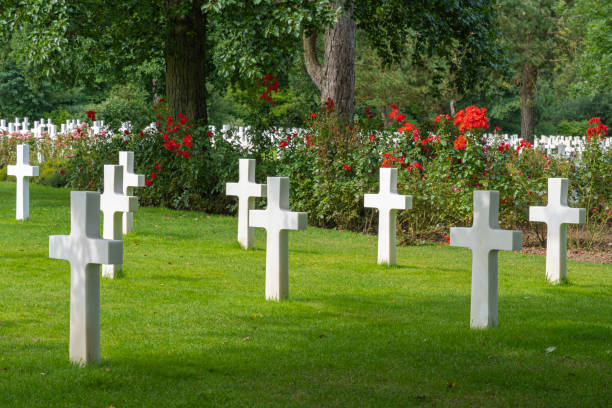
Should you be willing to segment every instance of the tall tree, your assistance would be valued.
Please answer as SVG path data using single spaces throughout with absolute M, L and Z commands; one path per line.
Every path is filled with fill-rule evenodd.
M 324 40 L 324 61 L 320 63 L 317 56 L 317 46 L 318 32 L 314 31 L 304 35 L 303 40 L 305 66 L 312 80 L 319 90 L 321 97 L 321 102 L 325 103 L 328 99 L 334 100 L 339 114 L 351 118 L 354 110 L 355 76 L 355 57 L 356 23 L 353 17 L 353 1 L 346 1 L 344 12 L 338 16 L 337 21 L 332 25 L 325 29 Z M 332 4 L 332 8 L 343 6 L 344 1 L 338 0 Z
M 333 25 L 306 27 L 303 32 L 304 60 L 311 78 L 321 91 L 321 103 L 330 98 L 335 100 L 338 111 L 350 120 L 353 116 L 354 100 L 355 29 L 361 30 L 386 64 L 397 62 L 408 52 L 418 62 L 431 55 L 457 57 L 457 41 L 460 41 L 461 56 L 455 67 L 459 90 L 478 82 L 486 69 L 499 69 L 500 48 L 497 43 L 496 14 L 490 3 L 478 0 L 414 0 L 407 2 L 403 0 L 337 0 L 330 4 L 330 8 L 341 7 L 342 12 Z M 324 34 L 324 48 L 322 62 L 317 58 L 317 36 L 322 30 Z M 414 41 L 414 46 L 408 51 L 405 46 L 408 40 Z
M 0 39 L 10 41 L 20 37 L 13 52 L 20 60 L 30 65 L 33 71 L 67 84 L 86 83 L 96 77 L 104 77 L 110 80 L 120 81 L 128 67 L 140 64 L 144 61 L 163 58 L 166 64 L 166 94 L 170 108 L 174 113 L 182 112 L 195 121 L 206 119 L 205 68 L 206 32 L 206 17 L 202 10 L 203 0 L 158 0 L 148 1 L 94 0 L 83 2 L 75 2 L 68 0 L 6 0 L 7 4 L 0 11 Z
M 536 121 L 535 110 L 537 91 L 537 81 L 539 73 L 553 58 L 555 50 L 561 40 L 559 20 L 555 11 L 555 0 L 500 0 L 501 22 L 504 44 L 509 53 L 515 82 L 521 99 L 521 137 L 533 143 Z

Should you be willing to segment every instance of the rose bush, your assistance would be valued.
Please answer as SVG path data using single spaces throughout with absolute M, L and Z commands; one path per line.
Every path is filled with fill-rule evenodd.
M 91 123 L 95 118 L 95 111 L 88 112 L 88 119 L 72 132 L 53 140 L 47 137 L 35 140 L 29 135 L 4 135 L 0 143 L 0 159 L 4 176 L 6 164 L 14 162 L 15 144 L 28 142 L 32 147 L 32 163 L 42 154 L 41 176 L 32 181 L 81 190 L 103 190 L 103 164 L 117 163 L 119 150 L 133 150 L 136 158 L 135 171 L 146 175 L 146 187 L 137 190 L 142 205 L 199 210 L 217 213 L 234 213 L 237 203 L 235 198 L 225 196 L 225 183 L 238 180 L 238 158 L 257 159 L 257 182 L 265 182 L 266 176 L 285 176 L 291 179 L 291 209 L 308 212 L 311 225 L 368 232 L 376 232 L 377 211 L 363 208 L 363 194 L 378 192 L 379 167 L 394 167 L 398 169 L 398 193 L 414 195 L 413 209 L 398 213 L 399 240 L 405 243 L 448 239 L 448 228 L 454 225 L 470 225 L 472 216 L 472 192 L 477 189 L 492 189 L 500 191 L 500 224 L 505 228 L 530 228 L 544 244 L 545 224 L 528 222 L 528 206 L 547 204 L 547 177 L 570 177 L 570 206 L 587 208 L 587 226 L 570 227 L 570 241 L 574 246 L 589 247 L 611 228 L 610 210 L 612 191 L 612 151 L 604 146 L 608 128 L 597 118 L 591 119 L 586 133 L 587 145 L 581 159 L 549 157 L 523 140 L 515 149 L 504 142 L 495 128 L 492 138 L 483 136 L 489 127 L 486 109 L 475 106 L 466 107 L 455 115 L 441 114 L 429 122 L 420 124 L 409 123 L 398 107 L 391 104 L 392 111 L 388 116 L 397 126 L 383 131 L 382 119 L 368 108 L 363 117 L 350 124 L 342 123 L 335 111 L 334 101 L 329 98 L 320 111 L 307 114 L 308 128 L 300 132 L 276 129 L 263 131 L 251 129 L 248 136 L 252 145 L 247 149 L 240 147 L 231 133 L 223 137 L 205 128 L 194 128 L 186 116 L 171 117 L 162 101 L 153 108 L 151 120 L 156 126 L 130 131 L 114 129 L 110 134 L 93 134 Z

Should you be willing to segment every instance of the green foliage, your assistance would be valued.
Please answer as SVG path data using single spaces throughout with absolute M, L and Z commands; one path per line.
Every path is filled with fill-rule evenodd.
M 67 159 L 51 158 L 38 164 L 39 168 L 39 177 L 32 178 L 32 181 L 36 183 L 53 187 L 64 187 L 69 183 L 70 175 L 67 174 L 65 168 L 68 164 Z
M 577 36 L 583 39 L 579 44 L 578 55 L 578 68 L 579 80 L 573 86 L 583 94 L 588 94 L 608 93 L 612 86 L 612 37 L 610 30 L 612 23 L 612 4 L 606 0 L 577 0 L 572 7 L 566 11 L 566 20 Z
M 150 104 L 147 100 L 148 96 L 146 92 L 137 88 L 132 82 L 127 84 L 115 86 L 110 92 L 107 98 L 95 109 L 98 120 L 104 120 L 105 124 L 109 129 L 114 130 L 119 129 L 123 122 L 130 121 L 134 129 L 139 129 L 148 125 L 147 121 L 148 117 Z
M 573 240 L 577 246 L 590 248 L 597 239 L 602 236 L 612 223 L 612 149 L 604 147 L 605 137 L 596 136 L 587 141 L 587 148 L 583 154 L 582 161 L 571 167 L 570 175 L 573 185 L 575 205 L 586 209 L 587 213 L 586 225 L 584 229 L 585 234 L 581 234 L 574 228 Z
M 51 110 L 56 99 L 54 96 L 54 90 L 47 81 L 35 85 L 27 81 L 25 76 L 25 72 L 21 69 L 13 62 L 9 62 L 5 64 L 0 64 L 0 117 L 4 118 L 25 117 L 33 118 L 38 117 L 44 112 Z

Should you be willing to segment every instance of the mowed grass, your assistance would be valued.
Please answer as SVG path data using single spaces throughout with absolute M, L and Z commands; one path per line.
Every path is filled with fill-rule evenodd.
M 290 234 L 290 299 L 279 303 L 264 301 L 265 231 L 257 230 L 255 250 L 243 251 L 236 242 L 236 218 L 144 207 L 136 215 L 136 232 L 124 238 L 125 278 L 101 282 L 101 325 L 102 363 L 79 368 L 68 361 L 70 272 L 68 262 L 48 258 L 48 235 L 70 233 L 69 190 L 31 185 L 31 214 L 29 222 L 14 221 L 15 183 L 3 182 L 0 186 L 0 407 L 300 407 L 521 406 L 610 406 L 612 371 L 612 266 L 568 262 L 569 284 L 550 286 L 545 282 L 545 257 L 501 252 L 499 266 L 499 329 L 469 330 L 471 251 L 438 245 L 397 248 L 398 267 L 376 266 L 376 237 L 314 228 Z

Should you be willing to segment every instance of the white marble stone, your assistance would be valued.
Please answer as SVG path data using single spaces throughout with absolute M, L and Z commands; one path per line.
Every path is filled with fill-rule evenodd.
M 404 210 L 412 208 L 412 196 L 397 194 L 397 168 L 380 168 L 380 186 L 378 194 L 364 194 L 364 207 L 378 209 L 379 213 L 378 240 L 378 264 L 396 265 L 396 226 L 397 210 Z
M 122 263 L 123 249 L 122 241 L 108 240 L 100 238 L 100 194 L 96 192 L 82 192 L 72 191 L 71 196 L 71 231 L 70 235 L 49 236 L 49 258 L 69 260 L 71 269 L 70 310 L 70 338 L 69 355 L 72 362 L 80 364 L 97 363 L 100 359 L 100 264 Z
M 571 208 L 567 205 L 569 180 L 565 178 L 548 178 L 548 203 L 546 207 L 532 206 L 529 209 L 529 220 L 533 222 L 544 222 L 547 226 L 546 274 L 546 276 L 549 282 L 555 284 L 559 283 L 566 279 L 567 226 L 568 223 L 577 224 L 582 224 L 586 222 L 586 209 L 582 208 Z
M 134 173 L 134 153 L 131 151 L 119 151 L 119 165 L 123 166 L 123 194 L 127 196 L 132 196 L 134 193 L 134 187 L 141 187 L 145 186 L 145 176 L 143 175 Z M 127 234 L 133 231 L 134 227 L 134 220 L 133 222 L 134 213 L 131 211 L 123 214 L 123 234 Z
M 29 163 L 29 145 L 25 144 L 17 145 L 17 164 L 7 166 L 7 175 L 16 176 L 16 220 L 27 220 L 29 217 L 29 177 L 35 177 L 39 175 L 39 170 L 38 166 L 31 166 Z
M 289 177 L 267 177 L 267 208 L 263 210 L 250 210 L 249 226 L 266 229 L 266 273 L 265 294 L 266 300 L 278 300 L 288 298 L 288 230 L 303 230 L 307 228 L 308 218 L 307 212 L 290 212 L 289 207 Z
M 520 250 L 522 243 L 522 231 L 501 230 L 498 223 L 499 209 L 499 191 L 474 191 L 473 196 L 474 205 L 473 226 L 469 228 L 450 228 L 450 246 L 469 247 L 472 251 L 472 278 L 470 324 L 470 328 L 479 328 L 496 327 L 498 322 L 498 250 Z
M 123 193 L 124 189 L 124 184 L 123 180 L 124 168 L 120 165 L 104 165 L 104 192 L 101 196 L 100 203 L 100 208 L 103 215 L 103 238 L 111 240 L 122 240 L 122 216 L 128 212 L 135 212 L 138 208 L 138 198 L 134 196 L 128 196 Z M 112 279 L 116 277 L 120 277 L 122 273 L 122 263 L 117 264 L 106 264 L 102 266 L 102 276 Z
M 249 226 L 249 211 L 254 208 L 256 197 L 266 197 L 266 184 L 257 184 L 255 181 L 255 174 L 256 160 L 252 159 L 239 159 L 239 179 L 238 183 L 226 183 L 226 195 L 234 196 L 238 196 L 238 227 L 237 240 L 245 250 L 253 246 L 254 238 L 254 229 Z

